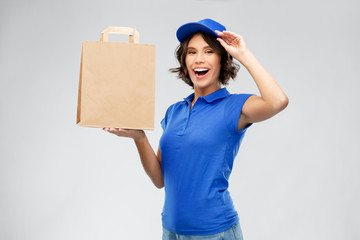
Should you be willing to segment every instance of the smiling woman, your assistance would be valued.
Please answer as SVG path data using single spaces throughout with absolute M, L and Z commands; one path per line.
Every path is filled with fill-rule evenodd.
M 196 44 L 193 38 L 197 34 L 197 40 L 201 35 L 202 40 L 206 42 L 201 44 L 206 45 L 206 49 L 201 49 L 207 51 L 207 54 L 211 54 L 215 53 L 220 56 L 220 69 L 219 80 L 221 84 L 225 86 L 228 85 L 230 78 L 235 79 L 235 78 L 240 67 L 241 66 L 233 62 L 233 58 L 221 45 L 214 37 L 209 34 L 202 32 L 197 32 L 191 34 L 184 39 L 180 44 L 175 51 L 180 66 L 176 68 L 172 68 L 168 71 L 178 74 L 178 78 L 182 79 L 185 83 L 194 88 L 194 85 L 190 77 L 189 72 L 192 72 L 187 69 L 186 59 L 188 55 L 195 55 L 197 52 L 192 45 L 189 44 L 191 39 L 193 39 L 192 43 Z
M 213 92 L 222 87 L 219 81 L 219 78 L 221 67 L 220 61 L 222 56 L 212 50 L 200 34 L 195 34 L 191 39 L 189 43 L 188 50 L 185 59 L 186 67 L 194 88 L 199 89 L 208 89 L 207 91 Z
M 161 188 L 165 187 L 165 199 L 162 214 L 163 240 L 171 240 L 175 239 L 190 240 L 208 239 L 239 240 L 243 239 L 239 216 L 235 208 L 228 189 L 233 163 L 245 134 L 248 128 L 254 123 L 270 118 L 285 108 L 288 103 L 288 98 L 273 78 L 262 66 L 248 49 L 243 37 L 234 33 L 227 31 L 224 26 L 210 19 L 205 19 L 200 21 L 184 24 L 177 31 L 177 36 L 180 43 L 176 51 L 180 67 L 169 69 L 176 74 L 195 91 L 182 100 L 170 105 L 160 123 L 164 131 L 160 139 L 157 155 L 153 151 L 143 130 L 117 129 L 103 129 L 120 136 L 130 137 L 134 139 L 144 168 L 156 187 Z M 262 96 L 245 93 L 230 94 L 222 85 L 227 85 L 230 78 L 235 78 L 240 67 L 232 61 L 234 57 L 250 72 Z

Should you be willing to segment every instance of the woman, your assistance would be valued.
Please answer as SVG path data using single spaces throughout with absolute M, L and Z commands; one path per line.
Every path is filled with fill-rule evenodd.
M 180 239 L 243 239 L 238 216 L 227 188 L 234 160 L 246 131 L 253 123 L 265 120 L 277 114 L 287 106 L 288 99 L 275 80 L 261 65 L 247 47 L 243 37 L 229 31 L 221 24 L 210 19 L 205 19 L 200 21 L 182 25 L 177 32 L 177 37 L 180 43 L 177 49 L 177 56 L 180 66 L 169 70 L 177 73 L 180 78 L 194 89 L 194 93 L 180 101 L 171 105 L 167 110 L 161 124 L 164 131 L 161 137 L 158 150 L 156 156 L 150 145 L 144 131 L 114 128 L 103 128 L 109 132 L 120 136 L 133 138 L 138 149 L 144 169 L 156 187 L 161 188 L 165 186 L 165 200 L 162 214 L 163 240 Z M 230 78 L 235 79 L 239 66 L 232 62 L 233 58 L 239 61 L 249 72 L 253 78 L 259 90 L 261 97 L 253 94 L 231 94 L 220 85 L 227 85 Z

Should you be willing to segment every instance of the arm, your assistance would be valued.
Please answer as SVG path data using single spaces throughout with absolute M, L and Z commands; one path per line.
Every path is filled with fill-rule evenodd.
M 103 128 L 104 130 L 119 136 L 133 138 L 138 150 L 143 167 L 145 171 L 152 181 L 156 187 L 160 189 L 164 187 L 164 183 L 161 168 L 161 154 L 159 148 L 156 156 L 148 140 L 148 139 L 143 130 L 124 129 L 114 128 Z
M 252 53 L 247 47 L 243 37 L 228 31 L 220 32 L 216 31 L 221 38 L 217 38 L 225 49 L 247 69 L 253 78 L 260 92 L 260 96 L 251 96 L 245 103 L 242 109 L 242 113 L 239 120 L 238 130 L 244 127 L 249 123 L 259 122 L 267 119 L 275 115 L 284 109 L 288 104 L 288 98 L 274 79 L 258 61 Z
M 144 137 L 140 139 L 134 140 L 136 145 L 137 146 L 141 161 L 145 171 L 152 181 L 156 187 L 160 189 L 164 186 L 164 182 L 162 173 L 161 168 L 161 154 L 159 148 L 156 156 L 155 154 L 147 139 L 146 134 Z

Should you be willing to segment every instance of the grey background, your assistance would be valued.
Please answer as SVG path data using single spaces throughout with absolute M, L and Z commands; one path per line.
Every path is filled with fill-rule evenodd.
M 184 23 L 210 17 L 224 24 L 229 30 L 244 36 L 249 48 L 280 85 L 289 97 L 290 103 L 284 111 L 269 120 L 254 124 L 247 132 L 235 162 L 230 181 L 230 192 L 239 215 L 244 239 L 292 240 L 313 239 L 360 239 L 359 179 L 359 99 L 360 51 L 358 1 L 284 1 L 144 1 L 84 1 L 1 0 L 0 8 L 0 240 L 113 239 L 161 239 L 161 212 L 164 199 L 164 189 L 158 190 L 144 172 L 133 139 L 117 137 L 100 129 L 79 127 L 75 124 L 81 48 L 82 41 L 97 41 L 102 30 L 109 26 L 130 26 L 139 30 L 141 43 L 156 44 L 156 130 L 145 132 L 156 152 L 162 131 L 160 123 L 168 106 L 191 93 L 191 89 L 169 72 L 168 68 L 176 66 L 174 51 L 178 43 L 175 34 L 176 29 Z M 249 73 L 242 67 L 236 80 L 231 82 L 227 89 L 232 93 L 259 93 Z M 127 41 L 126 36 L 112 36 L 110 41 Z

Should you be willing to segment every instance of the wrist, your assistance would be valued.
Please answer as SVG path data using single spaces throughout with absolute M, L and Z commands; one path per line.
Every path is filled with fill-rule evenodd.
M 139 135 L 133 137 L 133 140 L 137 143 L 144 143 L 142 142 L 146 141 L 146 136 L 144 132 L 142 130 L 142 132 L 138 134 Z
M 242 56 L 239 56 L 235 59 L 237 60 L 243 65 L 246 67 L 252 60 L 254 57 L 254 56 L 250 50 L 248 50 L 244 51 L 241 55 Z

